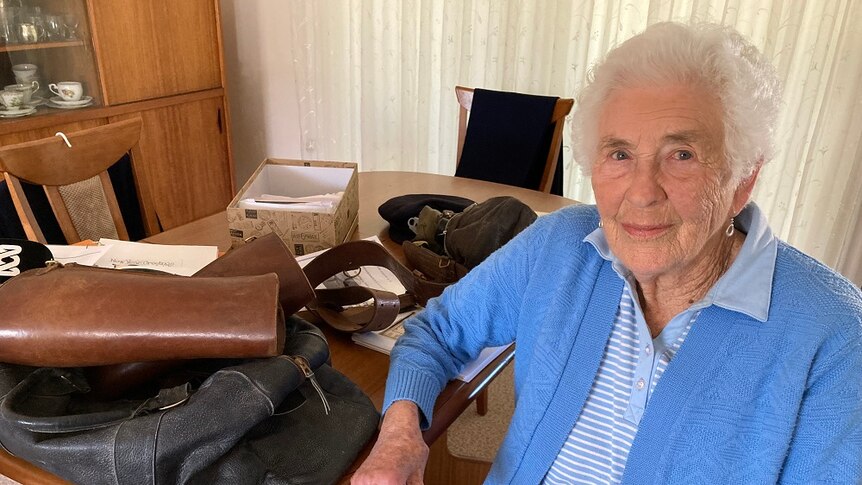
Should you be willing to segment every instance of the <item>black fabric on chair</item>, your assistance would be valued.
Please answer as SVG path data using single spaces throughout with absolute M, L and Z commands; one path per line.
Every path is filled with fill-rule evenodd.
M 22 187 L 37 220 L 49 244 L 66 244 L 65 238 L 53 213 L 48 200 L 42 187 L 22 182 Z M 0 238 L 27 239 L 26 235 L 12 200 L 10 190 L 0 174 Z
M 540 185 L 548 155 L 554 127 L 550 121 L 558 98 L 480 89 L 475 89 L 461 157 L 454 176 L 488 181 L 537 190 Z M 562 184 L 563 166 L 561 149 L 550 193 L 562 196 Z
M 119 161 L 110 167 L 108 171 L 130 239 L 134 241 L 146 237 L 130 159 L 128 155 L 124 155 Z M 65 239 L 42 186 L 34 185 L 22 181 L 24 192 L 38 222 L 49 244 L 67 244 Z M 7 238 L 26 239 L 26 235 L 12 201 L 10 192 L 0 172 L 0 238 Z
M 127 153 L 116 163 L 107 170 L 110 177 L 124 222 L 129 236 L 129 241 L 135 241 L 145 238 L 146 234 L 136 187 L 131 159 Z

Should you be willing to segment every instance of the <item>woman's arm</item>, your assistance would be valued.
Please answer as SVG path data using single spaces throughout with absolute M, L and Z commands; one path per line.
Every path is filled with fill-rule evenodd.
M 862 484 L 862 342 L 857 337 L 814 366 L 809 385 L 803 398 L 790 450 L 783 466 L 780 482 L 784 484 L 834 483 L 849 484 Z
M 419 412 L 416 404 L 409 401 L 397 401 L 390 406 L 383 420 L 378 438 L 367 459 L 352 477 L 351 485 L 387 485 L 418 484 L 423 482 L 424 470 L 430 450 L 423 440 L 419 425 Z
M 384 404 L 384 414 L 390 402 L 401 400 L 414 401 L 420 408 L 420 427 L 425 430 L 430 425 L 434 403 L 437 396 L 449 380 L 456 376 L 463 366 L 477 357 L 485 347 L 503 345 L 513 342 L 517 333 L 524 302 L 524 293 L 530 283 L 536 258 L 541 256 L 541 251 L 553 220 L 548 216 L 540 219 L 473 269 L 456 284 L 451 286 L 439 297 L 429 301 L 426 309 L 404 323 L 405 332 L 393 348 Z

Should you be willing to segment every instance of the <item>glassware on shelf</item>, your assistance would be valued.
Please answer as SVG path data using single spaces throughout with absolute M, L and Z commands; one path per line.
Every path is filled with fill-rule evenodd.
M 18 42 L 16 31 L 17 26 L 16 21 L 18 15 L 19 7 L 5 6 L 0 7 L 0 43 L 5 44 L 14 44 Z
M 39 42 L 40 38 L 44 34 L 44 30 L 40 30 L 40 27 L 36 24 L 32 22 L 25 22 L 27 21 L 17 23 L 16 35 L 20 42 L 29 44 Z
M 48 40 L 53 42 L 65 40 L 66 34 L 63 18 L 61 15 L 45 15 L 45 29 Z
M 32 31 L 35 30 L 35 42 L 42 42 L 47 40 L 47 35 L 44 18 L 41 7 L 37 6 L 27 6 L 22 8 L 19 20 L 19 33 L 21 40 L 27 43 L 32 43 Z M 20 26 L 24 24 L 32 24 L 34 29 L 25 29 L 30 31 L 27 35 L 23 34 L 25 27 Z
M 78 35 L 77 30 L 79 26 L 79 21 L 76 15 L 72 14 L 63 14 L 63 20 L 64 26 L 66 30 L 66 39 L 71 40 L 78 40 Z
M 25 9 L 22 4 L 22 0 L 0 0 L 0 44 L 15 44 L 19 42 L 17 33 L 19 18 L 23 13 Z

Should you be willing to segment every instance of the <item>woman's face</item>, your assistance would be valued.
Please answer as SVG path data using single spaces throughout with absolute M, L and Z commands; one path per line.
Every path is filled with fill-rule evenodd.
M 740 210 L 748 199 L 755 175 L 734 188 L 730 168 L 723 155 L 723 129 L 721 105 L 710 93 L 700 88 L 681 85 L 661 88 L 625 88 L 614 91 L 605 103 L 599 123 L 599 147 L 592 173 L 592 183 L 607 239 L 612 251 L 641 283 L 663 275 L 682 274 L 717 257 L 730 218 Z

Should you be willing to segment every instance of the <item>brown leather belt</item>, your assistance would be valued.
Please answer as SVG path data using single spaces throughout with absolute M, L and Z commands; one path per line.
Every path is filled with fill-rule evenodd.
M 312 287 L 316 287 L 334 275 L 344 272 L 357 270 L 363 266 L 378 266 L 390 270 L 406 289 L 406 294 L 396 295 L 392 292 L 359 286 L 331 289 L 315 289 L 315 299 L 305 306 L 332 327 L 345 332 L 362 332 L 382 330 L 391 325 L 401 310 L 417 304 L 424 305 L 428 299 L 439 295 L 447 285 L 426 280 L 419 275 L 412 272 L 400 263 L 382 245 L 369 241 L 351 241 L 332 248 L 321 254 L 305 266 L 304 271 Z M 369 300 L 373 301 L 371 305 L 355 306 L 349 305 L 358 305 Z

